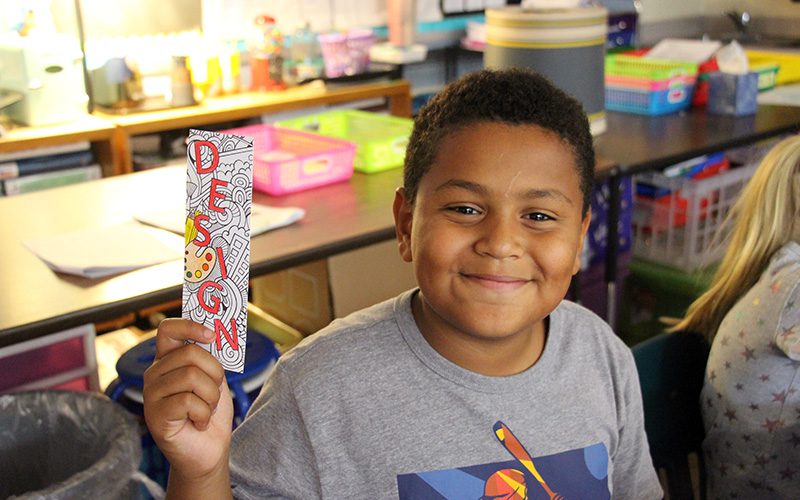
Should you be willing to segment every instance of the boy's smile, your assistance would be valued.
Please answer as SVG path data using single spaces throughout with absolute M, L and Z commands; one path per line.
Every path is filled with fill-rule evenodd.
M 538 126 L 486 122 L 470 125 L 449 135 L 443 140 L 433 165 L 421 179 L 413 207 L 399 190 L 395 203 L 395 215 L 401 254 L 406 261 L 413 262 L 421 292 L 414 306 L 415 319 L 428 342 L 445 357 L 466 368 L 485 374 L 506 375 L 525 370 L 537 360 L 542 351 L 546 332 L 544 320 L 565 296 L 572 276 L 579 270 L 581 248 L 590 217 L 581 217 L 583 196 L 572 150 L 554 134 Z

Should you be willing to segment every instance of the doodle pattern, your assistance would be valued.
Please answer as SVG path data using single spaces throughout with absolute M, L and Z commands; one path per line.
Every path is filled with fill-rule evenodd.
M 186 241 L 182 317 L 205 325 L 216 333 L 216 341 L 204 346 L 219 360 L 225 369 L 242 373 L 244 367 L 247 326 L 247 310 L 250 250 L 250 221 L 252 190 L 253 140 L 247 137 L 191 129 L 188 141 L 187 160 L 186 213 Z

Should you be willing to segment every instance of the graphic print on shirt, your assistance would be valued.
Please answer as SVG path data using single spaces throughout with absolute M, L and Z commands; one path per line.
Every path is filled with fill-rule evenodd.
M 576 498 L 610 499 L 608 484 L 608 454 L 605 445 L 601 443 L 548 456 L 533 457 L 505 424 L 499 420 L 493 427 L 494 433 L 500 444 L 507 450 L 514 460 L 449 469 L 404 474 L 397 476 L 399 499 L 429 499 L 522 500 L 533 499 L 556 500 L 566 500 Z

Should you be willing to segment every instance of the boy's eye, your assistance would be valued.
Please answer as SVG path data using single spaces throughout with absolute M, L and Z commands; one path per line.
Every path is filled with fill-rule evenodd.
M 454 206 L 452 207 L 448 207 L 448 210 L 461 214 L 468 215 L 475 215 L 480 214 L 476 208 L 469 206 Z
M 554 220 L 552 217 L 544 213 L 538 212 L 534 212 L 532 213 L 526 214 L 526 218 L 533 221 L 542 222 Z

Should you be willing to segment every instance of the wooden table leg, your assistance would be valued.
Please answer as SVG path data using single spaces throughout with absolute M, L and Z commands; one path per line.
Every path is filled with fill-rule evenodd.
M 101 167 L 103 177 L 115 175 L 116 171 L 116 159 L 114 153 L 114 149 L 111 140 L 106 140 L 102 141 L 96 141 L 92 142 L 92 149 L 97 160 L 97 161 Z
M 406 83 L 401 92 L 394 94 L 388 95 L 390 113 L 395 116 L 404 117 L 411 117 L 412 113 L 410 84 Z
M 111 144 L 114 172 L 112 174 L 117 175 L 131 173 L 133 172 L 132 152 L 130 144 L 130 137 L 124 131 L 123 127 L 117 126 L 112 135 Z

